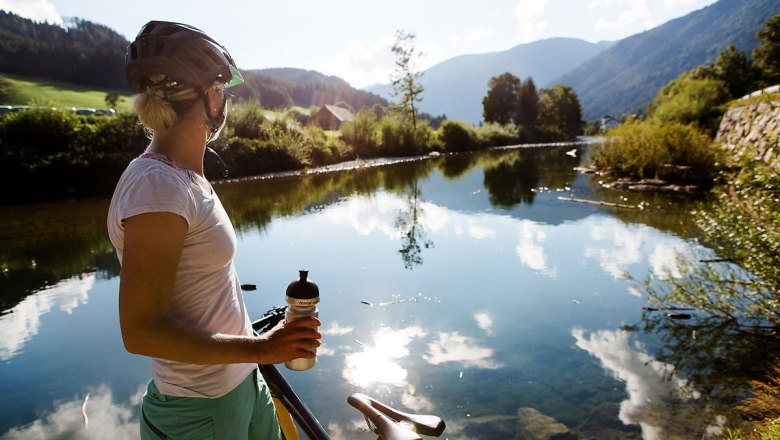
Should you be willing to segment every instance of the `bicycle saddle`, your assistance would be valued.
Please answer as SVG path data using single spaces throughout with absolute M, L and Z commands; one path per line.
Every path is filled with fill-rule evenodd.
M 419 434 L 439 437 L 446 427 L 444 422 L 439 416 L 410 414 L 398 411 L 366 395 L 359 393 L 353 393 L 347 399 L 348 403 L 360 411 L 369 422 L 369 429 L 373 423 L 375 429 L 371 429 L 383 440 L 422 440 Z

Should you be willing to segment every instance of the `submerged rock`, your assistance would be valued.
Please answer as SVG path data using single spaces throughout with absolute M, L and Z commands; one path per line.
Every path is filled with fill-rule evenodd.
M 620 405 L 617 403 L 604 403 L 596 408 L 578 428 L 579 440 L 642 440 L 642 429 L 637 425 L 625 425 L 619 418 Z
M 467 438 L 471 440 L 511 439 L 515 437 L 516 423 L 515 417 L 511 416 L 486 416 L 469 419 L 466 423 L 461 432 Z
M 518 409 L 517 418 L 517 432 L 515 438 L 517 440 L 578 440 L 577 435 L 571 432 L 565 425 L 533 408 L 525 407 Z

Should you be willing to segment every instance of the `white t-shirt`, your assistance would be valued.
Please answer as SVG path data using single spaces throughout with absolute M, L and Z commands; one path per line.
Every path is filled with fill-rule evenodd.
M 221 202 L 206 179 L 163 156 L 152 153 L 133 160 L 124 172 L 117 185 L 110 205 L 107 224 L 110 238 L 121 264 L 124 245 L 124 219 L 147 212 L 171 212 L 185 219 L 188 226 L 176 275 L 170 312 L 171 316 L 191 325 L 211 332 L 234 335 L 253 335 L 251 324 L 244 303 L 239 281 L 233 263 L 236 247 L 235 232 Z M 250 364 L 199 365 L 176 362 L 152 357 L 152 377 L 161 393 L 176 396 L 216 398 L 226 394 L 240 384 L 257 365 Z

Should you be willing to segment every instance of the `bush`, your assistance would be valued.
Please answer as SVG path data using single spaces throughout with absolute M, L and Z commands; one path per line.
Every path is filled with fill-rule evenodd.
M 354 151 L 358 156 L 369 157 L 376 154 L 378 147 L 377 136 L 378 124 L 376 116 L 374 111 L 364 108 L 357 113 L 354 122 L 346 123 L 342 125 L 343 140 L 352 146 Z
M 262 137 L 264 133 L 263 125 L 268 122 L 263 113 L 258 102 L 254 101 L 248 101 L 234 105 L 228 115 L 224 135 L 228 137 L 236 137 L 248 139 L 257 139 Z
M 475 131 L 477 142 L 481 147 L 489 147 L 515 145 L 520 143 L 520 138 L 517 131 L 501 125 L 493 123 L 487 123 L 476 128 Z
M 712 147 L 710 138 L 692 126 L 675 123 L 661 125 L 650 121 L 628 121 L 622 125 L 610 131 L 604 144 L 593 148 L 590 156 L 594 166 L 615 171 L 618 175 L 633 178 L 656 178 L 672 181 L 685 181 L 703 183 L 710 182 L 714 171 L 716 160 L 716 150 Z
M 722 81 L 714 79 L 694 79 L 683 75 L 666 85 L 653 100 L 648 109 L 649 117 L 660 123 L 696 124 L 703 130 L 713 135 L 722 115 L 718 107 L 728 99 L 726 84 Z
M 446 151 L 467 151 L 477 149 L 477 137 L 472 127 L 464 122 L 448 120 L 443 122 L 440 128 L 439 137 Z

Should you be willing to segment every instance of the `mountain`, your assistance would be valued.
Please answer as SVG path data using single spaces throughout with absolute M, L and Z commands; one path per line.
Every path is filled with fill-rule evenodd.
M 552 38 L 519 45 L 505 51 L 490 53 L 465 55 L 452 58 L 437 64 L 425 71 L 420 80 L 425 89 L 421 106 L 422 111 L 435 115 L 446 114 L 449 119 L 462 119 L 475 123 L 482 119 L 482 99 L 487 91 L 487 83 L 491 77 L 509 72 L 522 79 L 532 77 L 537 88 L 548 85 L 555 79 L 611 46 L 611 42 L 590 43 L 582 40 L 570 38 Z M 369 86 L 367 90 L 390 99 L 391 84 Z
M 13 74 L 74 84 L 128 90 L 124 70 L 124 58 L 128 41 L 121 35 L 106 26 L 75 18 L 67 21 L 65 27 L 33 21 L 5 11 L 0 10 L 0 73 Z M 352 87 L 345 81 L 339 78 L 301 69 L 266 69 L 242 71 L 247 81 L 245 85 L 236 89 L 235 93 L 239 99 L 259 99 L 264 106 L 276 108 L 282 107 L 333 104 L 343 100 L 356 109 L 377 103 L 388 104 L 383 98 Z
M 246 84 L 237 89 L 235 93 L 240 99 L 259 99 L 263 106 L 269 108 L 285 108 L 295 105 L 303 107 L 320 106 L 327 104 L 334 104 L 343 101 L 349 104 L 356 110 L 378 104 L 387 105 L 387 101 L 380 96 L 361 90 L 356 89 L 340 78 L 333 76 L 327 76 L 318 72 L 301 69 L 289 68 L 266 69 L 242 71 Z
M 759 45 L 755 35 L 762 28 L 765 21 L 780 12 L 780 0 L 721 0 L 713 4 L 650 30 L 626 38 L 559 78 L 556 82 L 571 86 L 577 94 L 583 107 L 583 112 L 585 120 L 594 120 L 606 114 L 619 115 L 629 113 L 641 113 L 662 87 L 683 72 L 700 65 L 712 63 L 722 49 L 730 43 L 740 50 L 750 51 Z

